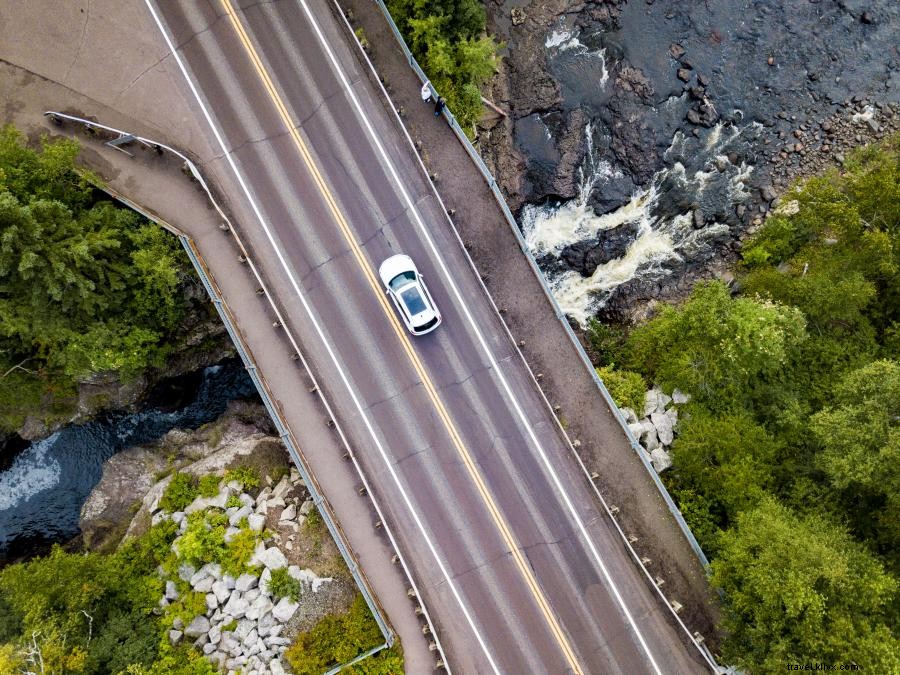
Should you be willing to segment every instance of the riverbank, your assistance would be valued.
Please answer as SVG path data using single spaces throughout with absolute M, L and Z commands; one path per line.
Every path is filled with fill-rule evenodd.
M 518 217 L 563 309 L 582 324 L 593 314 L 613 323 L 641 320 L 655 301 L 684 297 L 697 279 L 724 275 L 746 235 L 760 225 L 775 199 L 791 182 L 841 160 L 849 148 L 883 138 L 900 126 L 898 55 L 890 32 L 900 13 L 893 3 L 827 5 L 813 2 L 786 6 L 773 2 L 736 4 L 713 0 L 696 6 L 665 0 L 647 3 L 554 1 L 534 4 L 511 0 L 487 4 L 490 31 L 508 44 L 491 96 L 511 113 L 481 137 L 481 147 Z

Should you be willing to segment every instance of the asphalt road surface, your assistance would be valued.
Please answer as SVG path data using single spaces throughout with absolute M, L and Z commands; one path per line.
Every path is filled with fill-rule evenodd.
M 200 117 L 205 117 L 231 174 L 227 185 L 220 184 L 235 211 L 253 215 L 239 224 L 266 245 L 254 247 L 257 263 L 282 291 L 277 301 L 287 309 L 289 329 L 297 335 L 375 489 L 437 627 L 452 670 L 465 673 L 688 673 L 710 671 L 626 549 L 607 512 L 601 511 L 588 480 L 488 298 L 409 143 L 361 67 L 347 33 L 324 0 L 146 2 L 164 36 L 176 50 Z M 374 273 L 382 260 L 395 253 L 410 254 L 423 274 L 445 322 L 428 336 L 414 338 L 405 332 Z

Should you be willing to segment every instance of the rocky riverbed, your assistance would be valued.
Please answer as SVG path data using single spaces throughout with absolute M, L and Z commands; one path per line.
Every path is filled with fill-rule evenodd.
M 847 149 L 880 139 L 900 128 L 900 57 L 895 39 L 900 5 L 883 0 L 834 2 L 811 0 L 798 2 L 710 0 L 687 4 L 674 0 L 548 0 L 544 2 L 497 0 L 487 3 L 490 31 L 507 43 L 502 69 L 491 94 L 511 115 L 481 135 L 480 143 L 565 311 L 581 323 L 593 314 L 612 321 L 639 320 L 653 300 L 680 297 L 701 277 L 723 273 L 746 235 L 761 223 L 784 188 L 794 179 L 840 165 Z

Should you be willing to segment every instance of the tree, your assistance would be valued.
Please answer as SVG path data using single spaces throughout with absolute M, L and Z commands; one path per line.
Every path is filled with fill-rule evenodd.
M 900 670 L 900 645 L 891 628 L 896 618 L 892 613 L 898 584 L 865 549 L 851 539 L 842 529 L 816 516 L 799 518 L 772 498 L 765 498 L 757 507 L 738 516 L 737 527 L 724 534 L 718 557 L 712 563 L 712 583 L 725 592 L 723 659 L 754 672 L 781 672 L 788 663 L 820 662 L 831 663 L 856 662 L 866 671 L 888 673 Z
M 706 282 L 697 285 L 689 299 L 680 307 L 665 306 L 657 317 L 632 332 L 624 348 L 626 368 L 636 370 L 669 390 L 678 388 L 689 393 L 713 410 L 728 410 L 752 403 L 758 380 L 777 379 L 806 337 L 804 316 L 795 308 L 752 298 L 731 298 L 727 288 L 721 282 Z
M 889 557 L 895 569 L 900 570 L 897 545 L 900 541 L 900 422 L 900 362 L 880 359 L 847 375 L 834 390 L 833 405 L 815 413 L 809 425 L 822 447 L 816 459 L 833 486 L 844 493 L 851 522 L 862 538 L 878 542 L 880 552 Z

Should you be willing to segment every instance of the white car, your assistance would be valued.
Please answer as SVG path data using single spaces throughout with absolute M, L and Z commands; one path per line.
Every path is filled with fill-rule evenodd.
M 387 294 L 391 297 L 409 331 L 415 335 L 421 335 L 431 332 L 440 325 L 442 318 L 438 311 L 421 275 L 410 257 L 401 253 L 384 260 L 379 267 L 379 275 L 386 289 Z

